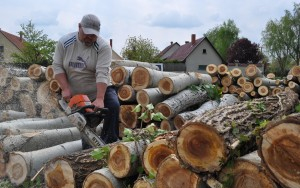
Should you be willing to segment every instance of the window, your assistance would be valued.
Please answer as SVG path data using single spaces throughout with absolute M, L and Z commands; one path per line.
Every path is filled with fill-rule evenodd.
M 0 59 L 1 61 L 4 60 L 4 46 L 0 46 Z
M 198 70 L 206 71 L 206 66 L 208 65 L 198 65 Z
M 0 53 L 3 52 L 4 52 L 4 46 L 0 46 Z
M 207 53 L 205 48 L 204 50 L 203 48 L 203 54 L 206 54 Z

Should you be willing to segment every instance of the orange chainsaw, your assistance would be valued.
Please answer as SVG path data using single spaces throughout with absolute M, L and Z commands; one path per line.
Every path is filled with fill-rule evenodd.
M 73 96 L 68 103 L 63 99 L 59 100 L 60 105 L 67 115 L 71 123 L 76 126 L 81 133 L 83 139 L 93 147 L 100 147 L 104 145 L 105 145 L 105 143 L 92 129 L 99 125 L 105 116 L 108 114 L 109 110 L 106 108 L 100 108 L 94 111 L 95 106 L 93 105 L 87 95 L 79 94 L 74 96 Z

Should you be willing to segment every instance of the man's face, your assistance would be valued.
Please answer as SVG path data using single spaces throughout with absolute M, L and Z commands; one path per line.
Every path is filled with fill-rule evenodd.
M 96 43 L 97 37 L 97 36 L 93 34 L 85 34 L 83 31 L 82 27 L 80 25 L 79 27 L 79 36 L 81 41 L 87 46 L 92 46 L 95 41 Z

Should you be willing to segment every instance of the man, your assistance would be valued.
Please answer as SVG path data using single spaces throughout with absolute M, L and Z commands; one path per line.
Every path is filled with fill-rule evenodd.
M 89 14 L 84 16 L 78 26 L 78 32 L 70 33 L 60 38 L 57 44 L 53 60 L 53 66 L 55 78 L 59 83 L 62 90 L 62 97 L 67 101 L 69 101 L 71 97 L 77 94 L 85 94 L 89 97 L 96 109 L 105 107 L 109 109 L 109 113 L 104 119 L 103 128 L 101 134 L 101 138 L 107 143 L 111 143 L 117 141 L 119 136 L 119 112 L 120 106 L 117 94 L 115 89 L 110 82 L 110 69 L 112 53 L 110 45 L 99 36 L 100 28 L 100 22 L 96 15 Z M 88 148 L 85 142 L 83 140 L 83 150 Z

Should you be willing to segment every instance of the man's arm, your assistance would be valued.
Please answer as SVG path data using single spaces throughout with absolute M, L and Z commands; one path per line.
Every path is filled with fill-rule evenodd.
M 72 95 L 71 92 L 70 87 L 68 82 L 67 77 L 65 73 L 60 73 L 55 75 L 55 79 L 57 80 L 59 84 L 61 89 L 62 89 L 62 97 L 68 102 L 70 99 Z
M 92 104 L 95 105 L 95 108 L 103 108 L 104 106 L 104 98 L 107 86 L 107 84 L 99 82 L 98 84 L 97 82 L 97 95 L 95 101 L 94 100 Z

